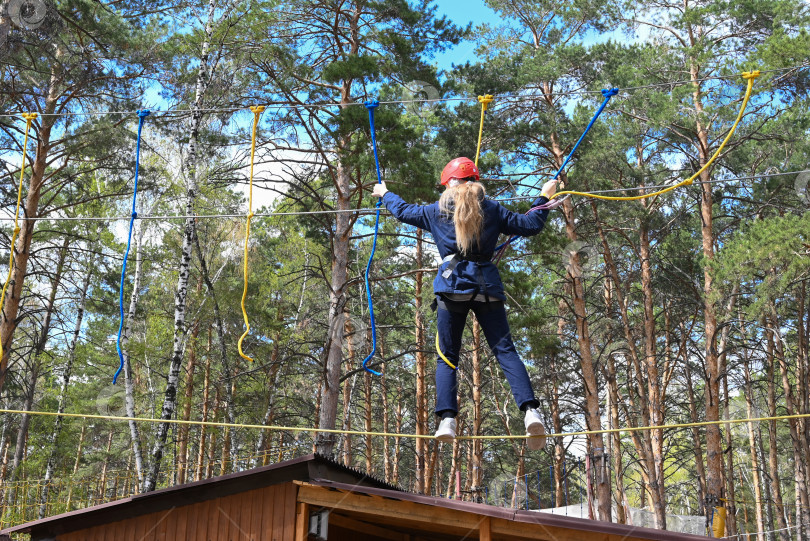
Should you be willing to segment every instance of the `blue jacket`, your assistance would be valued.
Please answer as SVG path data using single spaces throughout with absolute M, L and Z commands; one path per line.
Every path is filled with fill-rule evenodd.
M 469 254 L 460 260 L 447 278 L 443 277 L 442 271 L 449 263 L 442 263 L 434 281 L 434 293 L 469 294 L 486 294 L 494 300 L 505 300 L 503 285 L 497 267 L 491 260 L 500 234 L 526 236 L 538 234 L 543 228 L 549 211 L 536 211 L 526 215 L 510 211 L 497 202 L 484 199 L 481 204 L 484 215 L 482 232 L 478 249 L 475 254 Z M 439 253 L 442 258 L 459 251 L 456 241 L 455 228 L 452 219 L 442 216 L 437 202 L 429 205 L 408 204 L 399 196 L 389 191 L 384 195 L 383 200 L 388 210 L 400 221 L 429 231 L 435 240 Z M 533 207 L 548 201 L 545 197 L 540 197 L 533 203 Z

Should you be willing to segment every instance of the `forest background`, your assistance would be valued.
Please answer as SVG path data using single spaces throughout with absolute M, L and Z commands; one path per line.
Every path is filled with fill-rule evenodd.
M 376 322 L 375 378 L 360 367 L 373 343 L 363 276 L 372 245 L 375 172 L 365 100 L 377 98 L 376 131 L 383 179 L 409 202 L 435 201 L 440 170 L 451 157 L 475 155 L 480 108 L 476 95 L 494 94 L 485 122 L 480 163 L 488 195 L 524 212 L 542 184 L 560 166 L 601 102 L 603 88 L 620 88 L 560 178 L 566 188 L 634 195 L 690 177 L 712 156 L 740 110 L 744 71 L 762 70 L 742 122 L 721 155 L 691 186 L 637 202 L 604 202 L 574 196 L 553 212 L 542 235 L 516 243 L 501 263 L 513 333 L 542 404 L 547 430 L 554 433 L 810 413 L 810 320 L 807 291 L 810 262 L 808 69 L 810 5 L 798 0 L 639 2 L 487 0 L 488 20 L 457 25 L 429 1 L 164 1 L 10 0 L 0 15 L 0 141 L 3 255 L 16 243 L 3 305 L 0 404 L 7 409 L 421 434 L 433 433 L 434 318 L 430 308 L 436 254 L 429 235 L 383 215 L 371 276 Z M 465 440 L 443 446 L 429 439 L 159 424 L 4 413 L 0 422 L 2 525 L 318 451 L 416 492 L 538 508 L 580 503 L 596 518 L 626 523 L 628 507 L 648 508 L 657 528 L 666 528 L 666 514 L 702 514 L 726 506 L 729 536 L 758 531 L 758 539 L 807 539 L 810 524 L 810 421 L 799 419 L 552 438 L 543 452 L 528 452 L 523 439 Z M 503 377 L 471 318 L 460 365 L 459 435 L 522 435 L 522 421 Z M 238 355 L 237 342 L 244 329 L 241 300 L 253 105 L 267 105 L 257 127 L 254 192 L 258 204 L 247 245 L 249 276 L 245 305 L 252 329 L 242 345 L 251 362 Z M 135 221 L 121 307 L 118 296 L 134 190 L 138 110 L 151 108 L 143 124 Z M 123 373 L 114 387 L 119 309 L 123 309 Z M 23 181 L 18 235 L 13 220 L 21 173 Z M 24 148 L 27 112 L 38 112 Z

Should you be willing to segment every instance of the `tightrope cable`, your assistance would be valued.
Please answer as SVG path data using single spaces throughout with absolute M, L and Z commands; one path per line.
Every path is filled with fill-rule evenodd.
M 152 424 L 164 423 L 178 425 L 235 428 L 314 433 L 327 433 L 363 436 L 390 437 L 418 439 L 435 439 L 434 435 L 369 431 L 358 431 L 304 427 L 269 425 L 176 419 L 149 418 L 135 417 L 43 411 L 31 411 L 11 409 L 0 409 L 0 413 L 39 416 L 77 418 L 113 421 L 140 422 Z M 810 419 L 810 413 L 800 414 L 739 419 L 724 419 L 720 420 L 647 426 L 578 431 L 546 434 L 545 438 L 584 436 L 603 434 L 640 432 L 655 430 L 667 430 L 709 426 L 730 425 L 753 422 L 780 421 L 794 419 Z M 456 440 L 514 440 L 540 436 L 531 436 L 516 434 L 503 435 L 456 436 Z
M 253 183 L 255 151 L 256 146 L 257 130 L 261 113 L 265 110 L 264 106 L 250 106 L 250 111 L 254 113 L 251 141 L 249 184 L 249 196 L 244 245 L 243 268 L 243 279 L 244 283 L 243 292 L 241 300 L 241 307 L 245 326 L 245 330 L 238 340 L 238 352 L 242 358 L 252 362 L 252 358 L 248 356 L 243 352 L 242 345 L 243 341 L 250 331 L 249 320 L 245 305 L 248 287 L 248 246 L 251 222 L 253 216 L 252 207 Z
M 26 124 L 24 142 L 22 149 L 22 158 L 20 170 L 20 179 L 18 185 L 18 193 L 14 218 L 14 228 L 10 244 L 9 265 L 7 278 L 0 294 L 0 308 L 3 312 L 3 320 L 5 317 L 4 304 L 6 291 L 12 276 L 15 245 L 17 237 L 21 230 L 19 226 L 19 213 L 21 202 L 22 187 L 24 178 L 28 137 L 32 123 L 37 117 L 37 113 L 22 113 L 22 117 L 26 120 Z M 0 336 L 0 363 L 5 355 L 2 336 Z
M 132 209 L 129 226 L 127 243 L 122 268 L 119 290 L 119 310 L 120 314 L 119 327 L 117 335 L 116 347 L 119 358 L 120 364 L 113 377 L 113 384 L 116 384 L 117 379 L 124 367 L 124 359 L 121 345 L 122 335 L 124 324 L 124 290 L 127 262 L 131 246 L 131 239 L 135 221 L 137 217 L 136 207 L 139 173 L 139 166 L 141 135 L 143 125 L 146 118 L 151 112 L 148 110 L 137 110 L 138 120 L 135 163 L 134 188 L 132 202 Z
M 677 86 L 701 83 L 707 81 L 733 79 L 741 74 L 724 75 L 708 76 L 696 79 L 671 81 L 622 88 L 622 92 L 658 88 L 668 88 L 673 89 Z M 569 90 L 571 91 L 552 92 L 539 96 L 516 92 L 517 93 L 499 94 L 500 99 L 518 102 L 534 101 L 551 96 L 597 95 L 601 92 L 597 90 Z M 264 105 L 269 108 L 280 109 L 325 108 L 340 108 L 353 105 L 363 105 L 363 102 L 352 102 L 347 104 L 339 102 L 303 103 L 293 104 L 274 101 L 269 101 Z M 396 100 L 381 101 L 380 105 L 425 103 L 429 104 L 447 102 L 462 102 L 475 100 L 476 96 L 458 96 L 460 97 Z M 80 111 L 76 112 L 43 113 L 39 116 L 84 116 L 107 115 L 131 115 L 137 111 Z M 152 108 L 152 114 L 181 116 L 192 114 L 192 109 L 162 109 Z M 762 74 L 781 73 L 807 69 L 810 64 L 802 64 L 788 67 L 761 71 Z M 223 108 L 194 109 L 198 112 L 207 113 L 225 113 L 242 111 L 245 107 L 227 107 Z M 0 114 L 0 118 L 21 116 L 22 112 L 5 112 Z
M 380 210 L 382 203 L 382 198 L 379 198 L 376 204 L 376 209 L 373 240 L 371 252 L 367 264 L 364 276 L 371 327 L 372 341 L 372 349 L 368 356 L 363 360 L 362 365 L 365 370 L 379 377 L 382 373 L 368 367 L 367 363 L 372 359 L 376 352 L 376 325 L 373 307 L 373 300 L 369 280 L 370 271 L 376 250 L 379 227 Z M 364 103 L 368 111 L 369 117 L 371 139 L 378 183 L 382 183 L 375 131 L 374 113 L 380 102 L 376 100 L 370 100 Z
M 376 208 L 366 208 L 339 209 L 308 211 L 283 211 L 263 213 L 254 213 L 255 218 L 263 217 L 270 218 L 274 217 L 342 214 L 345 213 L 363 215 L 370 215 L 376 213 Z M 107 222 L 129 220 L 131 216 L 57 216 L 51 217 L 43 216 L 31 217 L 21 216 L 19 222 L 62 222 L 103 221 Z M 694 185 L 708 184 L 729 183 L 747 180 L 753 180 L 810 173 L 810 169 L 791 171 L 715 179 L 707 181 L 693 180 Z M 160 215 L 138 215 L 138 220 L 156 220 L 160 221 L 179 220 L 185 220 L 190 218 L 207 219 L 244 218 L 245 214 L 238 214 L 225 213 L 221 214 L 202 214 L 186 215 L 182 214 Z M 623 192 L 644 189 L 655 189 L 671 187 L 671 183 L 658 185 L 626 187 L 601 190 L 595 190 L 588 193 L 595 194 Z M 525 196 L 489 198 L 493 201 L 504 202 L 535 200 L 536 196 Z M 15 221 L 14 216 L 0 216 L 0 221 Z M 499 180 L 494 178 L 488 180 Z M 383 215 L 387 211 L 382 211 Z

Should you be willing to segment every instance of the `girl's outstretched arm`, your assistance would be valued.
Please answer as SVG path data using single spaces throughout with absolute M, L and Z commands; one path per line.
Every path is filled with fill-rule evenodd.
M 392 192 L 388 191 L 384 182 L 375 185 L 374 190 L 372 194 L 377 197 L 381 197 L 386 207 L 399 221 L 430 231 L 430 222 L 428 209 L 432 206 L 426 206 L 406 203 L 402 198 Z

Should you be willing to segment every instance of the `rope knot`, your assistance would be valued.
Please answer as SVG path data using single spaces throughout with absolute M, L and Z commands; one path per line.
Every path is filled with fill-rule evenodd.
M 482 106 L 484 110 L 487 110 L 489 104 L 494 101 L 494 99 L 493 95 L 487 94 L 482 96 L 480 95 L 477 97 L 478 101 Z
M 266 107 L 262 105 L 259 105 L 255 106 L 251 106 L 249 107 L 250 111 L 254 113 L 255 114 L 260 114 L 264 111 Z
M 742 77 L 746 80 L 755 79 L 759 77 L 761 73 L 758 69 L 750 72 L 744 72 L 742 73 Z
M 606 98 L 614 96 L 618 94 L 619 90 L 618 88 L 612 88 L 608 89 L 602 89 L 601 94 Z
M 131 215 L 131 216 L 133 219 L 137 219 L 138 215 L 138 213 L 134 211 L 133 211 Z
M 378 107 L 380 102 L 376 99 L 372 99 L 365 102 L 364 104 L 368 110 L 372 110 Z
M 27 113 L 23 113 L 21 114 L 22 118 L 29 122 L 32 121 L 38 117 L 38 113 L 34 112 L 29 112 Z
M 247 216 L 248 219 L 252 219 L 254 216 L 254 214 L 251 210 Z
M 16 235 L 20 233 L 21 229 L 19 226 L 18 226 L 14 228 L 14 235 Z
M 136 112 L 138 117 L 143 119 L 150 115 L 150 110 L 137 110 Z

